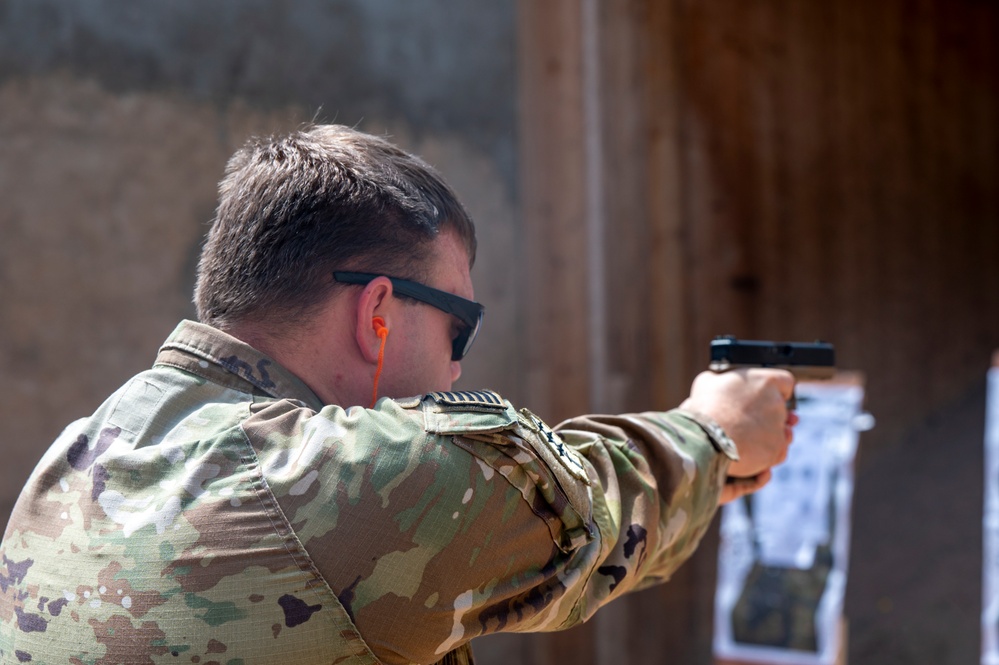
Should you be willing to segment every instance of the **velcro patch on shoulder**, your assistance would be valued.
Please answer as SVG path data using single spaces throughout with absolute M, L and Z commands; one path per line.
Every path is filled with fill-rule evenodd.
M 496 392 L 489 390 L 482 390 L 478 391 L 460 391 L 434 392 L 427 395 L 438 404 L 444 406 L 483 408 L 502 410 L 506 408 L 505 402 Z
M 428 394 L 423 400 L 423 408 L 426 431 L 441 434 L 458 434 L 470 432 L 493 432 L 511 428 L 518 422 L 516 411 L 494 391 L 483 391 L 437 392 Z

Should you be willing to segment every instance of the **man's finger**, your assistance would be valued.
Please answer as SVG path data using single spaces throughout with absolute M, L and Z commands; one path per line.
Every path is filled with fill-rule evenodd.
M 731 477 L 727 478 L 718 504 L 723 504 L 728 503 L 743 496 L 756 492 L 768 483 L 772 476 L 772 472 L 768 469 L 755 476 L 748 478 L 743 478 Z
M 794 395 L 795 379 L 794 375 L 790 372 L 786 370 L 773 368 L 755 368 L 751 371 L 765 375 L 768 381 L 778 389 L 785 402 L 791 400 Z

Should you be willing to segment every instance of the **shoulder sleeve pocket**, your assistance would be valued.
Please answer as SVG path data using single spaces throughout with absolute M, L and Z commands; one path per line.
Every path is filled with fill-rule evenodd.
M 451 436 L 453 443 L 480 460 L 486 473 L 498 473 L 517 488 L 533 512 L 545 521 L 556 547 L 565 552 L 573 551 L 594 539 L 591 482 L 586 461 L 570 448 L 538 418 L 526 410 L 519 413 L 507 402 L 502 401 L 502 407 L 466 406 L 444 403 L 429 396 L 423 402 L 425 426 L 428 432 Z

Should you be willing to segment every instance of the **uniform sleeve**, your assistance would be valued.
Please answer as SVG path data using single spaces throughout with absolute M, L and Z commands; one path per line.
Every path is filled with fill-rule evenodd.
M 720 447 L 692 415 L 677 411 L 616 416 L 586 416 L 568 421 L 556 428 L 565 441 L 583 456 L 598 482 L 594 483 L 593 516 L 600 537 L 580 552 L 580 560 L 592 561 L 592 573 L 580 590 L 577 611 L 567 618 L 572 622 L 589 618 L 597 608 L 624 593 L 668 579 L 677 568 L 692 555 L 715 514 L 729 463 L 736 451 Z
M 371 650 L 384 663 L 434 663 L 477 636 L 492 633 L 560 630 L 585 620 L 604 604 L 630 590 L 667 578 L 693 551 L 714 514 L 728 461 L 693 418 L 679 412 L 580 417 L 552 429 L 525 409 L 467 410 L 426 401 L 410 409 L 382 404 L 377 412 L 323 412 L 283 430 L 314 456 L 297 455 L 294 466 L 316 472 L 308 494 L 295 494 L 295 473 L 281 481 L 273 468 L 269 476 L 291 524 Z

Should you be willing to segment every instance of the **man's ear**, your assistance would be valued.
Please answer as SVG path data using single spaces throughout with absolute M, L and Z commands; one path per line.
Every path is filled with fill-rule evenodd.
M 355 338 L 363 358 L 368 362 L 376 364 L 378 360 L 379 350 L 382 342 L 374 321 L 377 316 L 380 320 L 380 326 L 391 329 L 393 304 L 393 289 L 391 281 L 386 277 L 380 276 L 368 283 L 362 291 L 357 301 L 355 327 Z

